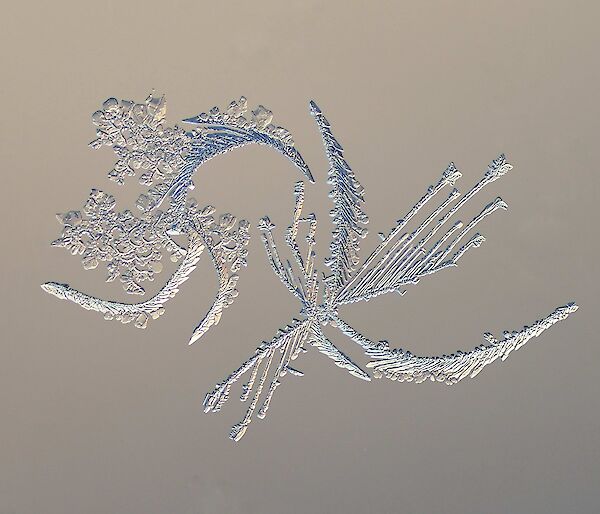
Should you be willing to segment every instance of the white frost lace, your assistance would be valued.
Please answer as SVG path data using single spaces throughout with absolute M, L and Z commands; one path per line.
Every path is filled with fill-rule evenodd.
M 462 176 L 453 163 L 389 232 L 380 234 L 382 241 L 360 266 L 360 241 L 366 236 L 368 219 L 363 209 L 365 192 L 344 156 L 343 148 L 334 136 L 329 123 L 317 105 L 311 101 L 310 110 L 320 131 L 329 163 L 328 180 L 334 207 L 330 214 L 334 225 L 330 254 L 324 261 L 329 270 L 327 274 L 318 271 L 315 260 L 316 215 L 302 213 L 305 197 L 304 182 L 297 182 L 294 189 L 295 203 L 292 220 L 284 238 L 291 259 L 282 257 L 273 236 L 274 225 L 267 216 L 258 222 L 267 258 L 275 274 L 300 304 L 300 317 L 292 320 L 268 342 L 263 342 L 251 357 L 207 394 L 204 401 L 205 412 L 218 412 L 230 396 L 232 386 L 246 375 L 239 400 L 250 403 L 243 418 L 231 430 L 230 437 L 237 442 L 245 433 L 254 416 L 265 418 L 275 391 L 286 375 L 304 376 L 292 363 L 311 345 L 353 376 L 368 381 L 372 377 L 325 336 L 322 327 L 330 323 L 363 349 L 374 377 L 419 383 L 428 380 L 452 385 L 466 377 L 474 377 L 487 365 L 510 354 L 578 308 L 571 302 L 521 330 L 505 333 L 498 339 L 486 332 L 485 343 L 469 351 L 439 356 L 417 356 L 406 350 L 392 348 L 386 341 L 373 342 L 350 326 L 338 313 L 340 305 L 365 301 L 392 292 L 404 295 L 407 288 L 438 272 L 455 266 L 470 249 L 479 247 L 486 239 L 474 229 L 489 215 L 508 206 L 497 197 L 466 223 L 456 218 L 462 207 L 490 184 L 513 169 L 503 154 L 489 164 L 481 179 L 463 195 L 453 185 Z M 272 124 L 272 113 L 261 105 L 246 119 L 247 103 L 243 97 L 222 112 L 217 108 L 184 121 L 197 126 L 190 132 L 164 126 L 165 99 L 151 96 L 143 103 L 108 99 L 92 118 L 99 129 L 91 147 L 111 146 L 119 159 L 108 177 L 120 184 L 140 170 L 139 182 L 148 188 L 135 203 L 142 214 L 138 217 L 130 211 L 114 212 L 115 198 L 94 188 L 82 210 L 57 215 L 64 231 L 53 244 L 81 255 L 84 268 L 93 269 L 105 261 L 109 283 L 118 277 L 128 293 L 143 295 L 142 281 L 153 280 L 162 268 L 161 260 L 166 252 L 179 267 L 155 296 L 140 303 L 125 303 L 95 298 L 61 283 L 49 282 L 41 286 L 47 292 L 122 322 L 145 328 L 150 318 L 158 318 L 164 311 L 164 304 L 176 294 L 195 268 L 204 250 L 208 251 L 218 276 L 219 286 L 214 303 L 190 336 L 190 345 L 218 323 L 224 310 L 237 296 L 238 271 L 246 264 L 249 223 L 226 214 L 214 218 L 214 207 L 200 209 L 188 193 L 193 187 L 192 177 L 198 167 L 216 155 L 253 143 L 270 146 L 286 157 L 312 182 L 312 175 L 287 130 Z M 185 249 L 172 238 L 176 235 L 187 236 Z

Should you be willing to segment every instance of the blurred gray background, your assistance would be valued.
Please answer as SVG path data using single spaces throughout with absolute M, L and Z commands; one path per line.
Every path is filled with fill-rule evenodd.
M 0 34 L 3 103 L 1 128 L 2 198 L 0 405 L 0 514 L 406 513 L 482 514 L 487 513 L 596 513 L 600 511 L 600 350 L 598 344 L 598 179 L 600 10 L 595 2 L 541 1 L 473 2 L 142 2 L 5 3 Z M 423 281 L 403 298 L 394 295 L 344 309 L 343 316 L 364 334 L 422 354 L 437 354 L 479 345 L 483 331 L 516 330 L 574 299 L 581 309 L 515 354 L 454 387 L 358 381 L 312 349 L 295 365 L 306 373 L 303 379 L 287 379 L 276 394 L 266 421 L 256 420 L 237 446 L 227 438 L 229 427 L 243 416 L 243 407 L 233 396 L 220 415 L 204 415 L 201 406 L 204 395 L 298 312 L 298 306 L 269 269 L 255 228 L 237 302 L 224 314 L 222 322 L 191 348 L 186 345 L 190 332 L 212 302 L 217 282 L 207 256 L 160 320 L 141 331 L 52 298 L 38 287 L 45 280 L 63 281 L 98 296 L 124 298 L 119 285 L 103 283 L 103 272 L 83 272 L 79 258 L 48 245 L 61 231 L 53 214 L 81 207 L 92 186 L 117 194 L 120 209 L 131 206 L 140 186 L 120 188 L 105 177 L 116 157 L 108 149 L 95 152 L 85 145 L 95 137 L 90 116 L 108 96 L 143 100 L 152 89 L 166 94 L 170 124 L 245 94 L 251 105 L 264 104 L 275 112 L 275 121 L 291 131 L 318 184 L 307 187 L 307 210 L 319 215 L 318 254 L 325 256 L 330 237 L 325 159 L 320 138 L 307 109 L 309 98 L 319 102 L 366 190 L 371 233 L 362 248 L 364 257 L 377 243 L 377 232 L 389 230 L 452 159 L 464 173 L 457 187 L 466 191 L 496 155 L 505 151 L 516 169 L 480 196 L 474 210 L 501 194 L 510 210 L 488 219 L 481 228 L 488 242 L 464 258 L 460 267 Z M 267 213 L 282 231 L 290 221 L 297 170 L 278 154 L 262 147 L 251 147 L 210 161 L 196 175 L 196 199 L 255 221 Z M 330 328 L 327 333 L 361 364 L 366 362 L 352 342 Z

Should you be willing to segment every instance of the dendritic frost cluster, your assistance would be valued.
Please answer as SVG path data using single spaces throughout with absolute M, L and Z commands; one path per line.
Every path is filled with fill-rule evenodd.
M 513 169 L 503 154 L 491 162 L 480 180 L 462 195 L 454 186 L 461 174 L 452 162 L 407 213 L 386 233 L 380 233 L 381 242 L 361 264 L 359 243 L 367 235 L 364 190 L 344 156 L 344 151 L 319 107 L 312 101 L 309 108 L 321 135 L 329 164 L 328 179 L 331 189 L 333 232 L 329 255 L 323 260 L 328 272 L 317 269 L 315 245 L 317 222 L 315 214 L 304 215 L 305 182 L 295 183 L 293 219 L 283 236 L 290 258 L 283 257 L 275 241 L 273 222 L 266 216 L 258 224 L 270 267 L 285 287 L 300 303 L 299 317 L 291 320 L 270 341 L 261 343 L 253 355 L 205 396 L 204 411 L 218 412 L 230 396 L 233 385 L 245 375 L 239 400 L 249 403 L 243 418 L 230 430 L 233 441 L 241 439 L 255 415 L 264 419 L 274 394 L 285 376 L 304 376 L 293 362 L 312 346 L 354 376 L 367 381 L 372 377 L 325 335 L 322 326 L 331 325 L 363 349 L 374 377 L 419 383 L 428 380 L 452 385 L 466 377 L 474 377 L 487 365 L 508 355 L 578 308 L 571 302 L 521 330 L 505 333 L 498 339 L 486 332 L 483 343 L 470 351 L 438 356 L 420 356 L 390 346 L 386 341 L 373 342 L 339 317 L 339 306 L 360 302 L 393 292 L 404 295 L 407 288 L 438 272 L 454 267 L 469 250 L 479 247 L 486 239 L 475 229 L 488 216 L 508 206 L 498 197 L 465 222 L 457 218 L 460 210 L 481 191 Z M 151 95 L 143 104 L 109 98 L 92 117 L 98 134 L 91 147 L 111 146 L 119 159 L 108 176 L 119 184 L 134 175 L 147 190 L 137 198 L 138 216 L 129 210 L 116 212 L 114 196 L 93 188 L 82 210 L 73 210 L 57 216 L 64 229 L 54 244 L 82 257 L 84 269 L 92 269 L 105 262 L 108 282 L 119 279 L 127 293 L 145 295 L 141 282 L 154 279 L 162 269 L 161 260 L 167 255 L 180 266 L 153 297 L 140 303 L 126 303 L 96 298 L 61 283 L 49 282 L 41 286 L 49 293 L 125 323 L 132 322 L 141 329 L 164 312 L 164 304 L 174 296 L 196 266 L 204 249 L 210 255 L 220 282 L 214 303 L 191 334 L 190 345 L 220 320 L 223 310 L 237 297 L 238 272 L 246 263 L 249 223 L 230 214 L 216 215 L 214 207 L 200 208 L 188 192 L 193 189 L 192 176 L 201 165 L 216 155 L 253 143 L 270 146 L 289 159 L 312 183 L 313 178 L 287 130 L 272 124 L 273 113 L 261 105 L 249 115 L 245 98 L 232 102 L 222 113 L 218 108 L 183 121 L 195 125 L 191 131 L 164 126 L 165 100 Z M 172 236 L 187 236 L 187 245 L 183 248 Z
M 93 188 L 82 210 L 72 210 L 56 216 L 63 226 L 62 235 L 51 244 L 68 249 L 74 255 L 81 255 L 84 269 L 95 269 L 102 261 L 106 266 L 108 283 L 119 279 L 128 294 L 144 295 L 143 281 L 153 281 L 163 268 L 161 260 L 168 256 L 172 262 L 182 261 L 179 268 L 156 295 L 148 301 L 137 303 L 125 303 L 94 298 L 63 284 L 49 282 L 41 287 L 58 297 L 71 300 L 85 308 L 103 313 L 106 319 L 116 319 L 124 323 L 135 322 L 136 327 L 145 328 L 149 318 L 157 318 L 164 310 L 163 305 L 176 294 L 180 286 L 194 269 L 201 253 L 206 247 L 219 277 L 219 289 L 214 303 L 191 336 L 190 345 L 221 319 L 222 310 L 232 303 L 237 294 L 236 285 L 240 268 L 246 265 L 249 224 L 228 213 L 216 217 L 213 206 L 201 208 L 189 192 L 195 188 L 191 177 L 200 166 L 215 156 L 252 143 L 270 146 L 289 159 L 312 182 L 312 177 L 287 130 L 272 124 L 273 113 L 261 105 L 248 115 L 248 107 L 246 98 L 231 102 L 222 113 L 218 107 L 183 121 L 195 127 L 190 131 L 164 125 L 166 106 L 164 97 L 149 96 L 144 103 L 109 98 L 92 116 L 98 137 L 90 143 L 91 148 L 111 147 L 119 159 L 107 176 L 121 186 L 127 177 L 138 176 L 139 183 L 147 188 L 136 200 L 136 214 L 129 209 L 115 212 L 115 197 Z M 172 236 L 187 236 L 187 249 L 180 246 Z

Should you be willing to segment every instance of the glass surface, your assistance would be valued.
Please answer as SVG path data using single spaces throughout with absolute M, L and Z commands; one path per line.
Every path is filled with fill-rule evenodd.
M 303 2 L 293 6 L 279 2 L 220 4 L 146 2 L 136 7 L 117 2 L 97 6 L 61 1 L 45 5 L 11 4 L 4 9 L 6 25 L 0 32 L 4 113 L 0 143 L 3 167 L 0 405 L 0 512 L 22 514 L 307 513 L 311 512 L 594 513 L 599 511 L 600 433 L 598 321 L 597 146 L 600 130 L 597 6 L 590 2 L 385 3 Z M 247 267 L 240 272 L 239 294 L 220 322 L 189 347 L 190 332 L 214 302 L 219 280 L 206 254 L 162 315 L 143 330 L 116 322 L 45 295 L 38 286 L 51 278 L 103 298 L 133 301 L 119 285 L 104 282 L 104 265 L 50 246 L 60 229 L 54 214 L 60 211 L 73 224 L 92 186 L 114 196 L 118 212 L 133 207 L 147 187 L 134 180 L 125 188 L 106 178 L 116 160 L 109 150 L 93 151 L 87 145 L 96 135 L 89 117 L 107 97 L 142 99 L 153 89 L 167 98 L 169 125 L 245 95 L 251 107 L 265 105 L 292 135 L 316 182 L 306 180 L 303 212 L 317 215 L 315 245 L 320 268 L 331 240 L 326 157 L 308 103 L 312 98 L 324 111 L 364 190 L 369 233 L 360 245 L 363 259 L 453 160 L 463 176 L 457 185 L 463 192 L 480 179 L 490 159 L 504 151 L 514 169 L 465 209 L 462 220 L 469 220 L 500 195 L 510 208 L 482 222 L 485 244 L 461 258 L 461 264 L 411 288 L 405 296 L 387 295 L 340 307 L 340 316 L 372 341 L 382 340 L 420 355 L 440 355 L 486 343 L 481 334 L 520 329 L 574 299 L 581 309 L 510 356 L 455 386 L 358 380 L 311 347 L 295 365 L 305 375 L 286 377 L 271 402 L 266 420 L 257 419 L 237 445 L 226 436 L 240 418 L 240 382 L 219 416 L 203 414 L 203 396 L 299 312 L 298 303 L 269 268 L 257 224 L 265 214 L 277 227 L 273 233 L 281 244 L 294 207 L 293 187 L 302 173 L 275 151 L 256 145 L 210 160 L 194 176 L 196 201 L 250 222 Z M 149 296 L 157 293 L 182 260 L 146 261 L 156 280 L 142 282 Z M 322 332 L 363 369 L 367 361 L 361 349 L 328 325 Z M 256 114 L 263 122 L 270 118 L 266 108 Z

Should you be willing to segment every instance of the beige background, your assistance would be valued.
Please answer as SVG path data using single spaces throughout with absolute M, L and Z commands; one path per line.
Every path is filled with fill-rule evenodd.
M 0 363 L 0 514 L 423 513 L 599 513 L 600 453 L 597 227 L 600 70 L 597 2 L 464 2 L 225 2 L 88 2 L 5 3 L 1 11 L 2 116 L 0 146 L 2 169 L 2 337 Z M 489 240 L 455 269 L 423 282 L 402 299 L 395 296 L 346 309 L 343 316 L 365 334 L 422 353 L 442 353 L 479 344 L 482 332 L 517 329 L 573 299 L 582 309 L 501 364 L 490 366 L 476 379 L 451 388 L 354 379 L 312 350 L 296 365 L 307 373 L 303 379 L 287 379 L 276 395 L 266 422 L 256 421 L 238 446 L 227 440 L 228 428 L 242 416 L 242 405 L 233 397 L 219 416 L 202 414 L 203 395 L 299 310 L 267 266 L 255 228 L 239 298 L 218 327 L 190 349 L 185 345 L 192 329 L 212 300 L 217 282 L 206 258 L 161 319 L 142 332 L 44 295 L 38 285 L 47 280 L 65 281 L 93 294 L 122 298 L 118 285 L 104 285 L 102 272 L 82 272 L 79 259 L 48 245 L 60 231 L 53 214 L 81 206 L 92 186 L 117 193 L 122 209 L 140 192 L 134 187 L 119 189 L 105 177 L 115 159 L 109 150 L 94 152 L 85 146 L 94 136 L 89 116 L 107 96 L 143 99 L 152 88 L 167 94 L 170 123 L 243 95 L 274 110 L 277 122 L 291 130 L 318 183 L 307 190 L 309 207 L 320 215 L 319 255 L 325 255 L 330 234 L 325 161 L 320 140 L 306 107 L 310 98 L 319 101 L 367 192 L 371 234 L 363 246 L 363 255 L 453 159 L 465 174 L 458 187 L 468 189 L 496 154 L 506 151 L 516 170 L 481 196 L 477 208 L 499 193 L 510 205 L 509 212 L 496 215 L 481 228 Z M 281 228 L 289 223 L 296 170 L 277 153 L 254 147 L 210 161 L 197 175 L 197 199 L 256 221 L 267 212 Z M 328 333 L 361 363 L 365 362 L 349 340 L 329 329 Z

